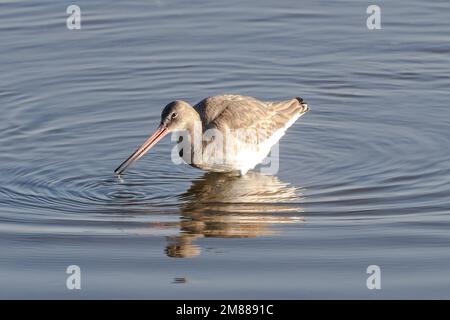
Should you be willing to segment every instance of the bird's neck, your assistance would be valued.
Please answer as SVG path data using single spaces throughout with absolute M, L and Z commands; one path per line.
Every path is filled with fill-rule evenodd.
M 191 150 L 191 158 L 194 163 L 198 162 L 200 160 L 196 158 L 202 155 L 202 150 L 203 128 L 203 124 L 199 115 L 193 108 L 192 110 L 194 111 L 191 120 L 188 124 L 187 130 L 189 134 L 190 138 Z
M 192 108 L 185 126 L 185 131 L 189 140 L 188 145 L 184 142 L 178 146 L 180 155 L 184 160 L 186 162 L 190 164 L 197 163 L 201 160 L 202 150 L 203 146 L 202 145 L 203 125 L 200 117 L 196 110 Z M 183 140 L 187 142 L 184 138 Z
M 203 126 L 200 115 L 198 113 L 194 108 L 191 108 L 190 117 L 189 115 L 189 120 L 186 125 L 186 128 L 192 138 L 196 136 L 197 135 L 201 135 L 203 131 Z

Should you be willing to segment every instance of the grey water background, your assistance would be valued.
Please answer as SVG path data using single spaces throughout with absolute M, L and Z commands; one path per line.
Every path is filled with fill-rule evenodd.
M 191 1 L 171 0 L 139 1 L 0 1 L 0 298 L 450 298 L 450 133 L 450 3 L 446 1 L 376 1 L 381 8 L 382 30 L 366 29 L 368 1 Z M 168 137 L 119 179 L 112 172 L 157 126 L 162 107 L 173 99 L 184 99 L 194 104 L 206 96 L 225 93 L 245 94 L 266 100 L 303 96 L 312 110 L 293 125 L 281 141 L 279 173 L 266 177 L 254 172 L 242 178 L 207 174 L 193 168 L 171 164 L 170 154 L 173 144 Z M 82 30 L 66 29 L 66 7 L 72 3 L 81 6 Z M 377 264 L 382 270 L 382 290 L 366 289 L 366 267 Z M 67 266 L 78 265 L 81 269 L 81 290 L 66 290 Z

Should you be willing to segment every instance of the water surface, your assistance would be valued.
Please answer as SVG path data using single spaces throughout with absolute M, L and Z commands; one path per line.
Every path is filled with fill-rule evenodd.
M 366 29 L 367 3 L 359 1 L 194 1 L 166 0 L 144 1 L 76 0 L 82 11 L 82 30 L 67 30 L 65 9 L 72 1 L 3 1 L 0 7 L 0 175 L 0 298 L 450 298 L 450 133 L 450 4 L 446 1 L 378 1 L 382 11 L 382 30 Z M 235 93 L 271 100 L 302 96 L 313 109 L 292 126 L 280 144 L 280 169 L 274 177 L 252 172 L 243 178 L 227 175 L 207 174 L 187 166 L 174 166 L 169 158 L 173 143 L 167 138 L 119 179 L 112 172 L 157 125 L 162 107 L 175 98 L 195 103 L 208 95 Z M 82 290 L 66 290 L 66 267 L 75 264 L 82 269 Z M 366 267 L 377 264 L 382 269 L 382 290 L 366 289 Z

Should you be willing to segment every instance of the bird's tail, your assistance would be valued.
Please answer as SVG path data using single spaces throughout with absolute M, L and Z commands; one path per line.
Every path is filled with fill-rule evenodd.
M 267 102 L 267 105 L 279 115 L 283 117 L 292 118 L 300 114 L 300 116 L 309 111 L 309 107 L 307 103 L 300 97 L 295 97 L 297 98 L 285 101 L 273 102 Z
M 299 112 L 302 114 L 308 112 L 310 109 L 307 103 L 300 97 L 296 97 L 295 99 L 299 102 L 300 106 Z

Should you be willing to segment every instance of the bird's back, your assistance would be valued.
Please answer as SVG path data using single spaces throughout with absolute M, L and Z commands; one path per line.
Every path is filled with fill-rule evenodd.
M 309 110 L 308 105 L 300 98 L 295 98 L 290 100 L 273 102 L 274 101 L 261 101 L 251 97 L 238 95 L 221 95 L 219 96 L 214 96 L 204 99 L 194 106 L 194 107 L 200 115 L 204 129 L 216 128 L 220 130 L 227 129 L 258 129 L 260 136 L 260 141 L 267 139 L 277 130 L 284 128 L 289 124 L 289 127 L 300 116 Z

